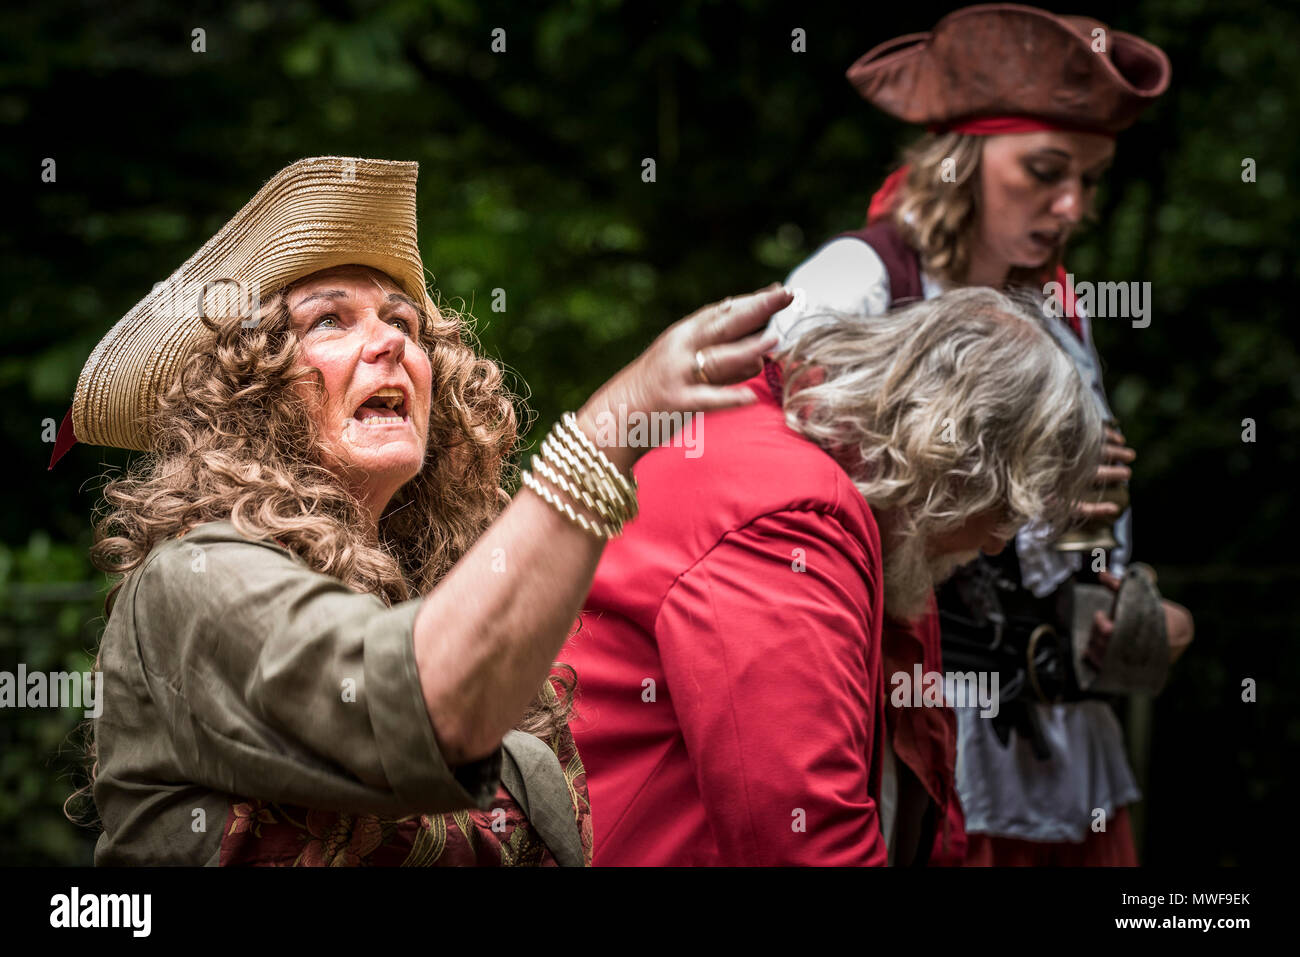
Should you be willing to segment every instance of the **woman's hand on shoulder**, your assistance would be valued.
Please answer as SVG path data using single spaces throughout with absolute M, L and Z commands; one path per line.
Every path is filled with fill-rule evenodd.
M 737 385 L 761 370 L 761 355 L 776 345 L 777 336 L 762 332 L 772 315 L 791 304 L 793 296 L 777 283 L 764 289 L 706 306 L 666 329 L 650 347 L 597 391 L 578 414 L 579 425 L 595 440 L 601 415 L 625 416 L 630 414 L 683 413 L 724 409 L 753 402 L 753 392 Z M 645 449 L 604 449 L 620 465 L 630 465 Z

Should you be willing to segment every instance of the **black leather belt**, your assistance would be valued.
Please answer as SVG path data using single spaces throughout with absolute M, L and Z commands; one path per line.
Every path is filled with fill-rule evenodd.
M 994 616 L 982 623 L 949 609 L 940 609 L 940 624 L 943 667 L 946 672 L 997 672 L 999 676 L 998 713 L 989 719 L 1004 746 L 1008 744 L 1011 730 L 1017 730 L 1029 741 L 1037 758 L 1046 761 L 1051 755 L 1033 704 L 1050 704 L 1096 697 L 1080 691 L 1075 679 L 1069 642 L 1052 624 L 1037 618 L 1020 616 Z
M 1037 618 L 993 616 L 983 624 L 949 609 L 939 611 L 944 671 L 1000 672 L 1000 699 L 1009 700 L 1026 696 L 1047 704 L 1076 699 L 1080 693 L 1072 675 L 1072 659 L 1069 646 L 1053 624 Z
M 1075 677 L 1069 627 L 1068 593 L 1060 590 L 1039 598 L 1022 585 L 1019 562 L 1014 549 L 1007 548 L 998 556 L 982 556 L 957 571 L 937 592 L 944 671 L 998 672 L 999 677 L 998 714 L 990 719 L 1001 742 L 1008 745 L 1011 730 L 1018 730 L 1031 742 L 1036 756 L 1043 761 L 1051 757 L 1034 705 L 1082 700 L 1096 696 L 1082 692 Z

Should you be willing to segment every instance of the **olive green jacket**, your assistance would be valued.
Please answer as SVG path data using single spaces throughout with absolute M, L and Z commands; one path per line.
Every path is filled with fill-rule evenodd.
M 419 598 L 391 607 L 308 568 L 297 556 L 274 542 L 245 540 L 229 522 L 214 522 L 159 545 L 121 587 L 101 644 L 103 714 L 95 721 L 98 769 L 93 791 L 104 829 L 96 848 L 96 864 L 218 864 L 224 837 L 237 827 L 233 809 L 252 801 L 370 815 L 431 815 L 489 807 L 502 783 L 557 863 L 582 865 L 585 851 L 575 818 L 575 792 L 550 746 L 530 735 L 511 731 L 494 755 L 452 770 L 441 756 L 417 677 L 412 631 Z

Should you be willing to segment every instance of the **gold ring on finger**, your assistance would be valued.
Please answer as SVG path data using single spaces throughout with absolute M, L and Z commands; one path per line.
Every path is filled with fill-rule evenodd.
M 702 349 L 696 351 L 695 356 L 695 370 L 697 380 L 705 384 L 711 385 L 713 384 L 707 373 L 705 366 L 705 357 Z

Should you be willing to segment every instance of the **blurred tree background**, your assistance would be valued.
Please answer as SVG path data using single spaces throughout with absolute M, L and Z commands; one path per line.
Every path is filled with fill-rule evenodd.
M 80 367 L 104 331 L 224 223 L 272 173 L 301 156 L 333 154 L 419 160 L 422 252 L 440 295 L 473 311 L 484 350 L 508 367 L 534 420 L 547 424 L 638 353 L 665 325 L 703 304 L 780 279 L 829 236 L 861 224 L 868 198 L 915 132 L 871 110 L 843 80 L 847 65 L 881 40 L 929 28 L 954 6 L 728 2 L 634 5 L 612 0 L 516 4 L 477 0 L 309 0 L 188 4 L 51 1 L 6 9 L 0 40 L 0 109 L 9 210 L 0 260 L 7 320 L 0 329 L 0 425 L 14 465 L 0 525 L 0 671 L 90 669 L 107 585 L 85 559 L 101 476 L 127 462 L 127 452 L 79 446 L 51 473 L 43 432 L 67 410 Z M 1067 260 L 1078 278 L 1153 283 L 1151 327 L 1099 320 L 1095 328 L 1117 414 L 1139 456 L 1132 485 L 1137 557 L 1158 567 L 1164 592 L 1194 609 L 1198 637 L 1153 710 L 1141 853 L 1148 864 L 1260 863 L 1297 829 L 1284 798 L 1300 726 L 1287 689 L 1297 685 L 1300 564 L 1292 552 L 1300 364 L 1293 327 L 1300 280 L 1293 232 L 1300 204 L 1295 185 L 1300 74 L 1290 66 L 1300 35 L 1300 11 L 1257 0 L 1144 0 L 1050 7 L 1092 16 L 1161 44 L 1174 64 L 1172 91 L 1125 136 L 1099 200 L 1100 221 L 1078 238 Z M 93 833 L 65 821 L 61 803 L 81 781 L 77 711 L 0 711 L 0 864 L 90 862 Z M 1242 703 L 1245 678 L 1258 681 L 1258 702 Z M 57 161 L 57 182 L 41 182 L 44 158 Z M 642 181 L 642 159 L 656 159 L 656 182 Z M 806 30 L 806 53 L 792 52 L 793 29 Z M 1256 421 L 1257 442 L 1242 442 L 1244 418 Z M 506 311 L 490 310 L 495 288 L 506 290 Z M 494 29 L 505 30 L 506 52 L 491 52 Z M 1242 182 L 1244 159 L 1257 162 L 1256 182 Z

